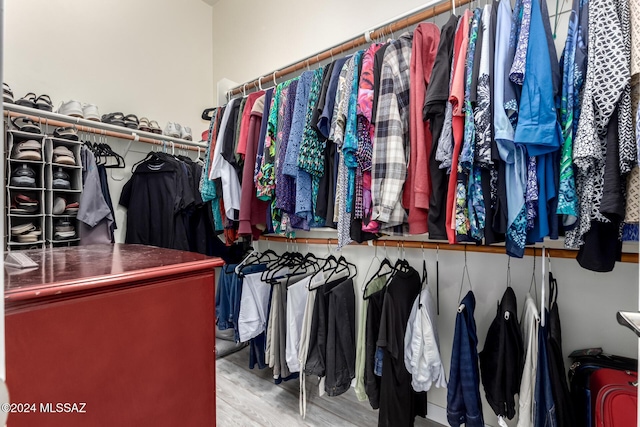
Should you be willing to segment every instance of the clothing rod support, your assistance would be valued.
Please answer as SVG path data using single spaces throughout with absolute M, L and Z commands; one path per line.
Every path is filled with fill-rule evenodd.
M 237 86 L 231 89 L 227 93 L 230 97 L 243 93 L 243 86 L 251 88 L 258 88 L 260 81 L 269 78 L 280 78 L 307 68 L 307 65 L 314 65 L 330 58 L 338 51 L 343 53 L 368 43 L 366 34 L 369 33 L 369 39 L 374 40 L 379 37 L 403 30 L 426 20 L 450 11 L 452 11 L 452 6 L 459 7 L 466 4 L 471 3 L 472 0 L 446 0 L 437 4 L 424 7 L 418 12 L 405 16 L 400 17 L 386 24 L 380 26 L 375 30 L 364 34 L 315 54 L 309 56 L 297 62 L 259 77 L 253 80 Z

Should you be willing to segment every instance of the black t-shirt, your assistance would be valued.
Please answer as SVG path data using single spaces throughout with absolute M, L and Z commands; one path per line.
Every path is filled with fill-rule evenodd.
M 178 162 L 164 159 L 146 161 L 138 166 L 130 180 L 126 183 L 120 197 L 119 204 L 128 209 L 127 216 L 127 229 L 125 242 L 185 250 L 189 249 L 182 221 L 178 214 L 193 204 L 195 200 L 186 175 Z
M 372 114 L 371 123 L 376 123 L 377 105 L 379 94 L 381 75 L 382 68 L 384 56 L 385 52 L 390 44 L 387 43 L 382 46 L 376 52 L 374 56 L 374 65 L 373 69 L 374 77 L 373 93 L 372 108 Z
M 413 426 L 415 415 L 426 416 L 426 393 L 416 393 L 413 389 L 411 383 L 411 374 L 407 371 L 404 360 L 404 340 L 407 324 L 413 304 L 421 289 L 421 281 L 419 273 L 411 267 L 409 272 L 397 272 L 387 289 L 384 301 L 377 345 L 384 350 L 380 397 L 379 426 L 399 427 L 406 426 Z

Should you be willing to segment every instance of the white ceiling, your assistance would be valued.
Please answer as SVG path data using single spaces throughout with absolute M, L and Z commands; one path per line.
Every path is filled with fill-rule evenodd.
M 216 4 L 216 3 L 220 1 L 221 0 L 201 0 L 204 2 L 212 6 Z

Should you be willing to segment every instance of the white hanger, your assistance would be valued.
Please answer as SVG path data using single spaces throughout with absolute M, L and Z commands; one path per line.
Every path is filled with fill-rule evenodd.
M 261 83 L 261 78 L 263 77 L 259 77 L 258 80 L 258 84 L 260 91 L 264 91 L 263 90 Z
M 542 279 L 541 300 L 540 323 L 543 328 L 545 325 L 545 307 L 546 285 L 546 278 L 545 280 L 546 274 L 546 248 L 543 244 L 542 251 Z

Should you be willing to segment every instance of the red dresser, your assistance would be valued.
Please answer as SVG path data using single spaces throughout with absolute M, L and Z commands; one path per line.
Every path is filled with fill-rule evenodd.
M 25 251 L 41 267 L 28 270 L 5 269 L 5 311 L 7 383 L 11 402 L 28 404 L 30 413 L 9 413 L 9 427 L 60 426 L 68 427 L 107 426 L 201 427 L 215 425 L 215 281 L 214 268 L 223 265 L 222 260 L 192 253 L 137 245 L 102 245 Z

